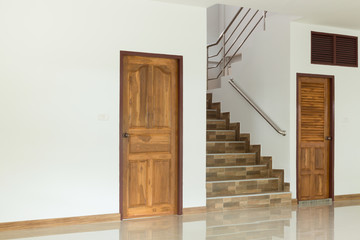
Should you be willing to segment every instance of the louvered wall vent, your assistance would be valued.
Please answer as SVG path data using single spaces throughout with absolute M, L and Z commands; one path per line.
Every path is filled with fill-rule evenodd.
M 334 65 L 354 67 L 358 67 L 358 38 L 354 36 L 349 36 L 333 34 L 324 33 L 316 32 L 311 32 L 311 64 L 319 64 Z

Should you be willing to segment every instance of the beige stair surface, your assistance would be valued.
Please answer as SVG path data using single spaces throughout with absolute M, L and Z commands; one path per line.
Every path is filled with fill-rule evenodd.
M 284 182 L 284 171 L 280 169 L 272 169 L 272 158 L 269 156 L 262 157 L 260 151 L 261 145 L 250 145 L 250 134 L 240 133 L 240 123 L 229 123 L 230 113 L 221 113 L 221 103 L 212 103 L 212 94 L 207 94 L 207 131 L 206 138 L 207 142 L 206 149 L 207 154 L 206 161 L 206 177 L 207 211 L 218 211 L 240 209 L 291 205 L 291 194 L 289 191 L 289 184 Z M 235 234 L 228 239 L 236 238 L 238 234 Z M 264 229 L 264 231 L 272 231 L 272 229 Z

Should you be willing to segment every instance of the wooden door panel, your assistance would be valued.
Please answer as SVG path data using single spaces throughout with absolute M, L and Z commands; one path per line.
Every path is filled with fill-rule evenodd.
M 122 120 L 123 132 L 129 133 L 129 137 L 123 140 L 123 171 L 125 175 L 123 185 L 123 195 L 127 201 L 123 201 L 122 212 L 124 218 L 171 214 L 175 214 L 177 209 L 178 179 L 178 111 L 178 61 L 174 59 L 136 56 L 125 56 L 123 60 L 123 116 Z
M 133 190 L 128 192 L 130 193 L 129 194 L 127 199 L 126 199 L 129 207 L 138 207 L 142 206 L 142 207 L 146 206 L 147 202 L 146 203 L 147 198 L 148 186 L 147 182 L 148 174 L 149 163 L 148 160 L 143 160 L 141 161 L 132 161 L 129 163 L 128 176 L 129 188 Z
M 298 138 L 298 155 L 297 159 L 298 163 L 298 199 L 303 200 L 320 199 L 329 198 L 329 160 L 330 141 L 326 141 L 326 136 L 330 136 L 330 79 L 318 77 L 300 77 L 298 80 Z
M 171 148 L 171 140 L 170 142 L 171 135 L 169 134 L 143 134 L 141 135 L 136 135 L 130 136 L 129 140 L 130 150 L 129 148 L 130 153 L 138 153 L 157 152 L 170 152 Z
M 171 204 L 171 183 L 170 185 L 171 180 L 170 171 L 171 173 L 170 161 L 171 163 L 170 159 L 161 159 L 159 160 L 154 160 L 154 164 L 153 187 L 153 205 L 160 204 Z
M 307 171 L 311 171 L 311 157 L 312 153 L 311 148 L 302 147 L 301 149 L 300 158 L 302 161 L 300 162 L 302 171 L 304 172 Z
M 325 88 L 323 83 L 319 82 L 312 82 L 312 79 L 306 78 L 301 84 L 301 102 L 300 100 L 301 108 L 301 142 L 324 142 L 324 118 L 325 114 L 324 105 L 324 94 Z
M 311 177 L 310 173 L 306 174 L 307 173 L 302 173 L 304 174 L 301 174 L 299 186 L 300 186 L 300 193 L 302 197 L 302 200 L 305 200 L 310 199 L 311 195 Z
M 157 97 L 154 99 L 152 112 L 156 112 L 156 115 L 152 115 L 151 121 L 151 125 L 155 127 L 163 128 L 167 128 L 171 126 L 171 100 L 172 86 L 170 85 L 171 81 L 171 69 L 165 66 L 160 67 L 155 67 L 154 70 L 153 91 L 153 95 Z
M 129 70 L 128 77 L 128 88 L 126 92 L 128 93 L 128 100 L 127 105 L 137 106 L 135 107 L 130 107 L 128 112 L 129 116 L 129 128 L 140 127 L 144 128 L 147 127 L 148 117 L 148 86 L 147 88 L 148 83 L 146 75 L 148 74 L 149 70 L 149 66 L 143 65 L 138 65 L 135 69 Z
M 325 192 L 324 187 L 325 189 L 325 174 L 315 174 L 314 177 L 314 193 L 315 199 L 319 197 L 320 199 L 323 195 L 324 197 Z
M 326 160 L 324 156 L 325 156 L 325 146 L 321 148 L 314 148 L 315 154 L 315 163 L 314 170 L 317 171 L 324 171 L 324 170 L 326 167 Z

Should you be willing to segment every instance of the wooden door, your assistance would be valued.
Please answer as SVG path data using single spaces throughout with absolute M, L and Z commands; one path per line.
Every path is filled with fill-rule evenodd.
M 298 113 L 297 126 L 297 165 L 298 175 L 297 186 L 298 200 L 308 200 L 325 199 L 331 197 L 331 189 L 330 172 L 331 163 L 330 159 L 332 151 L 332 130 L 331 85 L 332 78 L 325 77 L 309 76 L 298 76 L 298 94 L 297 109 Z
M 177 59 L 158 57 L 126 55 L 122 57 L 122 112 L 121 135 L 122 162 L 121 166 L 122 176 L 122 218 L 132 218 L 148 216 L 176 214 L 178 205 L 178 165 L 179 117 L 178 106 L 179 96 L 178 92 L 179 74 L 179 64 Z

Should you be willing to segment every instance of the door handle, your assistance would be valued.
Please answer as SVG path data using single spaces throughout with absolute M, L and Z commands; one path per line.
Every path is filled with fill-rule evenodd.
M 327 136 L 326 135 L 325 140 L 332 140 L 332 137 L 331 136 Z
M 125 134 L 124 132 L 122 136 L 125 138 L 128 138 L 130 135 L 129 134 L 125 132 Z

